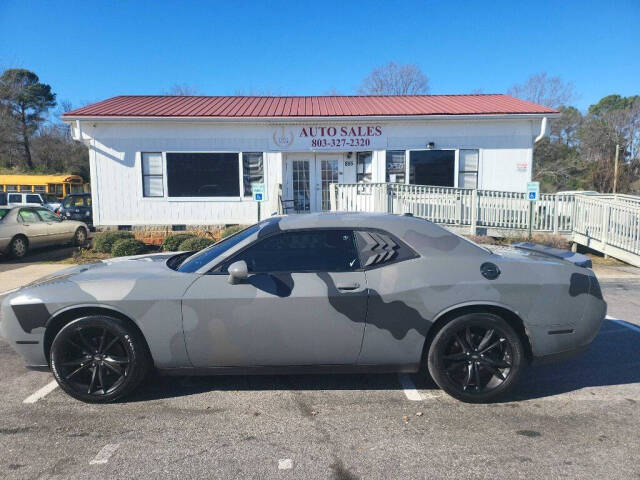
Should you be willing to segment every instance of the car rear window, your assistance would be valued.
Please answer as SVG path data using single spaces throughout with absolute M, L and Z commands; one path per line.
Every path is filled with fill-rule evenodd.
M 418 256 L 415 252 L 402 242 L 387 232 L 375 231 L 358 231 L 356 237 L 363 268 L 374 268 L 384 264 L 393 263 L 417 257 Z

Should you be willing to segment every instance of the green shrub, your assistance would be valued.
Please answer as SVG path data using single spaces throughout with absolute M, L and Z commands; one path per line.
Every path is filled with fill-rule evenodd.
M 187 239 L 179 245 L 179 250 L 184 251 L 196 251 L 201 250 L 216 242 L 210 238 L 202 237 L 193 237 L 188 239 Z
M 162 251 L 177 251 L 182 243 L 186 240 L 195 237 L 195 235 L 187 233 L 181 233 L 179 234 L 171 234 L 167 236 L 164 240 L 162 244 Z
M 238 232 L 244 229 L 244 227 L 240 225 L 235 225 L 227 227 L 221 231 L 221 238 L 225 238 Z
M 107 231 L 105 232 L 101 232 L 96 234 L 93 239 L 93 249 L 98 252 L 103 253 L 111 253 L 113 246 L 118 240 L 125 239 L 133 239 L 134 237 L 132 233 L 128 231 Z
M 112 251 L 111 252 L 113 256 L 117 257 L 126 256 L 137 255 L 145 253 L 147 246 L 142 242 L 133 238 L 124 238 L 116 241 L 113 245 Z

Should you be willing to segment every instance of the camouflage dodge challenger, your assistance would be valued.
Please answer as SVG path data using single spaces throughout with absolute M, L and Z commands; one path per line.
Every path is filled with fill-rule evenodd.
M 606 314 L 606 306 L 589 260 L 585 256 L 529 244 L 488 250 L 425 220 L 404 215 L 346 213 L 298 215 L 268 218 L 202 251 L 127 257 L 78 266 L 40 280 L 6 297 L 2 303 L 0 331 L 33 369 L 50 369 L 63 390 L 74 397 L 87 402 L 111 402 L 132 392 L 152 368 L 163 374 L 222 374 L 380 372 L 427 372 L 444 391 L 465 402 L 488 402 L 503 396 L 513 387 L 526 364 L 570 355 L 585 349 L 595 337 Z

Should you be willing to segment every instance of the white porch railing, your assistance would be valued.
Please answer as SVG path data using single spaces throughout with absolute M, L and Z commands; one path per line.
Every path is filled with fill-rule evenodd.
M 331 208 L 335 211 L 348 211 L 402 213 L 409 213 L 440 224 L 462 227 L 469 226 L 469 233 L 476 234 L 479 228 L 495 231 L 528 230 L 529 226 L 530 205 L 525 193 L 466 189 L 430 186 L 381 183 L 364 184 L 331 184 Z M 533 207 L 532 231 L 567 235 L 574 241 L 633 264 L 640 266 L 640 197 L 621 195 L 560 193 L 556 194 L 542 194 Z

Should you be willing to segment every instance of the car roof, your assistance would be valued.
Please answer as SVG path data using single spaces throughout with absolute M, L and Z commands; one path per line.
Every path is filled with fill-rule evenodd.
M 406 228 L 410 226 L 419 224 L 420 226 L 435 227 L 437 230 L 442 228 L 424 219 L 406 215 L 379 213 L 353 212 L 317 212 L 319 213 L 297 214 L 285 215 L 272 217 L 273 221 L 278 221 L 281 229 L 322 228 L 337 228 L 341 227 L 350 228 L 377 228 L 392 231 L 399 227 Z

